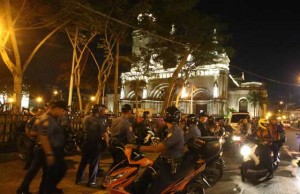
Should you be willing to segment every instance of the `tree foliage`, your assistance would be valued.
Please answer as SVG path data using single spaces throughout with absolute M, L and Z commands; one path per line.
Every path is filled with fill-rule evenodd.
M 162 112 L 170 104 L 172 91 L 174 90 L 174 84 L 179 74 L 187 63 L 191 55 L 194 66 L 199 66 L 209 64 L 218 63 L 220 59 L 220 55 L 224 55 L 226 51 L 224 45 L 226 38 L 222 33 L 224 28 L 217 19 L 199 12 L 196 7 L 198 1 L 192 0 L 183 1 L 171 0 L 164 0 L 160 1 L 150 1 L 152 2 L 147 13 L 146 11 L 140 21 L 140 26 L 152 34 L 141 31 L 146 36 L 150 36 L 151 40 L 146 47 L 141 49 L 143 54 L 149 56 L 144 58 L 148 60 L 150 57 L 156 62 L 162 64 L 164 68 L 176 68 L 172 76 L 169 80 L 169 85 Z

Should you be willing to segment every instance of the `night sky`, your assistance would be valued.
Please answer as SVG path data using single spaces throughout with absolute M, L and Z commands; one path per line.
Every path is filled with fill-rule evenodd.
M 292 84 L 300 84 L 300 17 L 299 6 L 296 5 L 297 1 L 293 1 L 289 0 L 276 2 L 275 1 L 263 0 L 259 1 L 255 0 L 201 0 L 199 7 L 201 9 L 218 16 L 221 21 L 227 23 L 229 32 L 231 36 L 230 45 L 235 51 L 235 55 L 230 60 L 231 69 L 230 70 L 232 74 L 240 75 L 241 69 L 246 71 L 245 76 L 247 81 L 261 81 L 266 83 L 269 91 L 269 97 L 271 101 L 287 100 L 290 98 L 300 95 L 300 87 L 289 85 Z M 268 79 L 260 79 L 261 76 Z
M 220 20 L 228 25 L 228 31 L 231 36 L 229 44 L 235 51 L 235 55 L 230 58 L 230 72 L 235 75 L 240 75 L 244 70 L 246 81 L 261 81 L 266 83 L 271 101 L 287 100 L 292 97 L 300 97 L 300 87 L 293 86 L 289 84 L 300 84 L 300 17 L 299 6 L 296 5 L 297 1 L 288 0 L 277 2 L 266 0 L 200 0 L 199 9 L 218 16 Z M 43 78 L 47 78 L 48 82 L 56 79 L 54 73 L 59 73 L 59 68 L 56 66 L 63 63 L 70 66 L 71 52 L 69 52 L 70 45 L 66 41 L 62 44 L 54 45 L 60 37 L 56 35 L 49 41 L 49 45 L 44 46 L 40 51 L 25 74 L 25 79 L 38 83 Z M 2 70 L 0 73 L 1 77 L 0 82 L 8 78 L 3 76 L 6 71 L 1 60 L 0 65 Z M 61 56 L 52 57 L 54 54 L 58 54 Z M 48 72 L 45 77 L 42 72 Z M 268 78 L 263 79 L 259 77 Z M 275 80 L 270 81 L 266 79 Z

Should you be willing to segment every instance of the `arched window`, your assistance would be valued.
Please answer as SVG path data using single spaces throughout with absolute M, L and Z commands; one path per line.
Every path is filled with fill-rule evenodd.
M 248 103 L 247 99 L 240 99 L 239 102 L 239 112 L 248 112 Z

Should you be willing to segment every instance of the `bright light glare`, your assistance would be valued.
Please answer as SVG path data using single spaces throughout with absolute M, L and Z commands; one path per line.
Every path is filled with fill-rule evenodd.
M 10 98 L 8 99 L 9 103 L 13 103 L 14 101 L 14 99 L 12 98 Z
M 233 136 L 232 139 L 234 141 L 240 141 L 241 139 L 241 137 L 239 136 Z
M 186 90 L 186 87 L 183 87 L 181 94 L 181 98 L 187 98 L 188 96 L 188 94 Z
M 36 100 L 38 102 L 42 102 L 43 98 L 42 100 L 42 97 L 37 97 Z
M 95 101 L 95 96 L 91 96 L 90 100 L 93 101 Z
M 240 151 L 241 155 L 243 155 L 245 157 L 249 156 L 251 152 L 251 148 L 249 146 L 246 145 L 242 146 L 242 147 Z

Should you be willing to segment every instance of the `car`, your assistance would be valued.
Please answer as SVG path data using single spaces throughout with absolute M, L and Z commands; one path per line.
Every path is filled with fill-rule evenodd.
M 238 126 L 240 121 L 244 118 L 245 118 L 249 119 L 247 120 L 250 121 L 250 114 L 247 112 L 233 112 L 230 116 L 228 121 L 228 125 L 230 125 L 235 132 L 238 132 L 239 128 Z
M 282 123 L 283 127 L 290 128 L 291 126 L 290 121 L 286 120 L 282 121 Z

